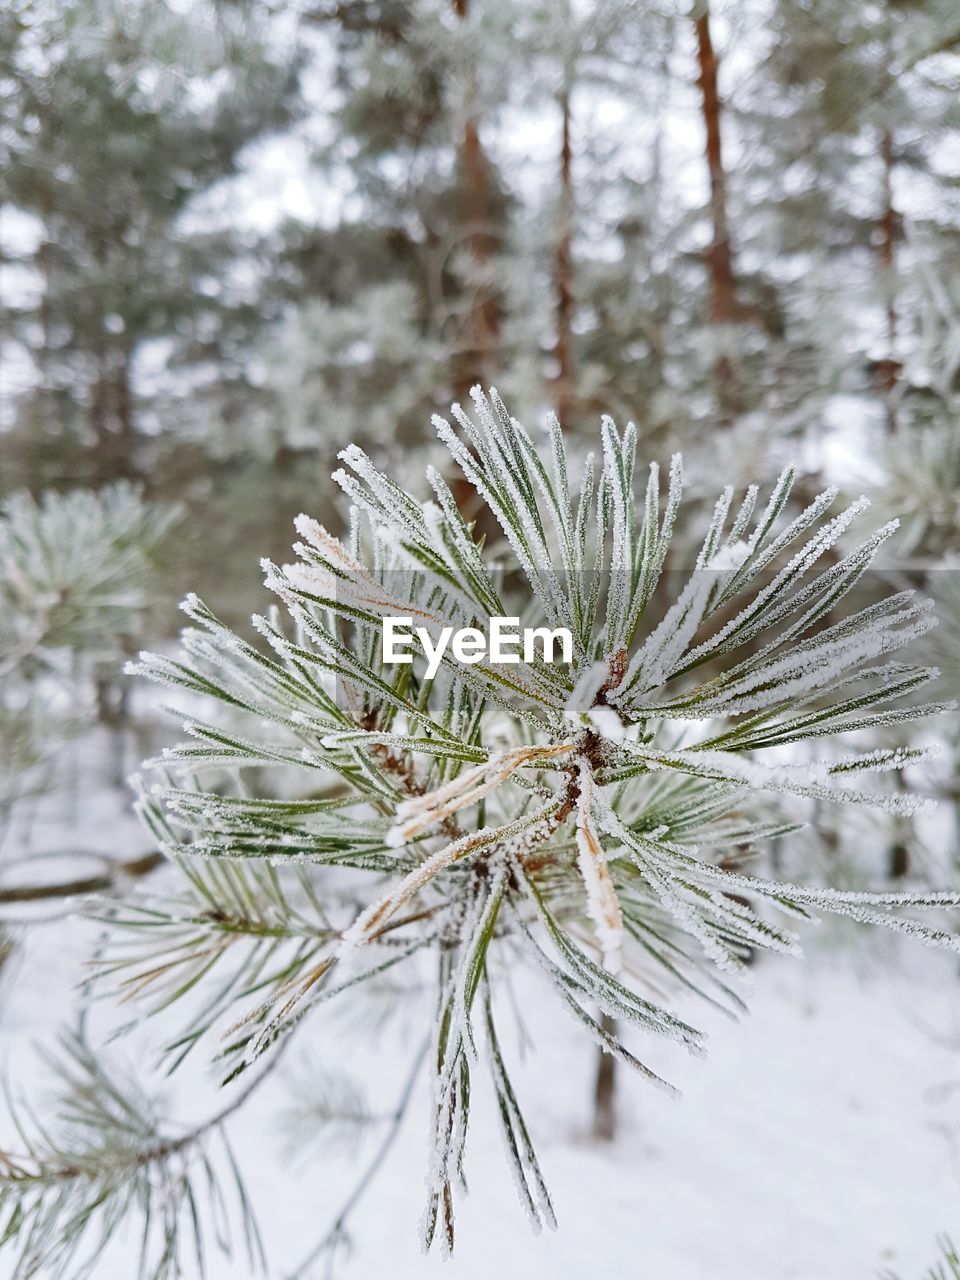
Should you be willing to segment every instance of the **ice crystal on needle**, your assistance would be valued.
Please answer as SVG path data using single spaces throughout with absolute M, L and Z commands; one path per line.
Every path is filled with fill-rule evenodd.
M 447 479 L 432 469 L 428 502 L 408 496 L 357 447 L 346 448 L 336 478 L 353 505 L 346 542 L 301 516 L 296 566 L 267 565 L 267 583 L 281 607 L 256 622 L 265 648 L 243 641 L 193 598 L 180 659 L 143 655 L 136 669 L 223 709 L 201 721 L 194 696 L 187 741 L 164 756 L 160 797 L 145 807 L 161 841 L 199 894 L 230 919 L 230 931 L 189 903 L 158 919 L 186 948 L 175 976 L 143 959 L 141 991 L 201 983 L 229 974 L 185 1039 L 192 1045 L 232 1018 L 223 1055 L 235 1074 L 304 1026 L 315 1010 L 395 966 L 430 959 L 438 993 L 432 1041 L 434 1151 L 422 1240 L 450 1246 L 471 1106 L 471 1080 L 485 1044 L 506 1148 L 520 1196 L 535 1223 L 553 1224 L 553 1212 L 495 1026 L 504 958 L 525 957 L 577 1023 L 609 1053 L 662 1084 L 637 1054 L 645 1036 L 666 1036 L 699 1053 L 703 1036 L 648 992 L 690 987 L 734 1010 L 740 1000 L 714 970 L 738 972 L 752 950 L 798 951 L 797 922 L 828 911 L 960 950 L 946 915 L 933 927 L 916 913 L 958 906 L 955 892 L 850 893 L 778 882 L 742 871 L 742 856 L 769 835 L 795 832 L 796 805 L 828 800 L 910 813 L 919 802 L 889 776 L 924 759 L 924 751 L 854 740 L 812 762 L 796 746 L 935 715 L 948 705 L 917 696 L 938 674 L 898 654 L 936 619 L 909 591 L 886 595 L 866 573 L 894 523 L 850 546 L 850 531 L 867 509 L 862 499 L 831 515 L 835 491 L 790 510 L 793 471 L 783 472 L 765 503 L 758 487 L 721 493 L 688 572 L 678 570 L 674 531 L 681 519 L 682 465 L 674 457 L 664 487 L 655 464 L 639 486 L 635 431 L 603 420 L 600 458 L 587 457 L 575 490 L 561 430 L 553 422 L 542 450 L 496 397 L 475 391 L 472 411 L 436 421 L 439 437 L 503 537 L 497 546 L 464 519 Z M 403 614 L 427 627 L 485 627 L 495 615 L 570 629 L 574 661 L 461 662 L 446 649 L 432 680 L 420 660 L 393 666 L 383 660 L 383 618 Z M 772 814 L 770 796 L 795 806 L 781 819 Z M 251 785 L 229 783 L 252 767 Z

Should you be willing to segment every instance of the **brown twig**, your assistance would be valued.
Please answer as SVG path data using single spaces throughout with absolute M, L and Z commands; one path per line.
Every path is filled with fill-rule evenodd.
M 119 887 L 123 880 L 143 878 L 168 861 L 160 851 L 154 851 L 134 859 L 117 862 L 96 874 L 55 883 L 0 887 L 0 905 L 10 905 L 38 901 L 58 899 L 88 894 L 108 892 Z

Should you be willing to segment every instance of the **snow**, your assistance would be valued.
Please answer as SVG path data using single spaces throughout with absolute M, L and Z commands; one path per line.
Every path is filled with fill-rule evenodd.
M 935 1236 L 960 1218 L 960 1184 L 945 1131 L 953 1116 L 938 1090 L 959 1075 L 956 1044 L 939 1044 L 929 1033 L 956 1030 L 956 969 L 941 957 L 915 957 L 903 950 L 904 971 L 860 979 L 845 972 L 850 957 L 826 956 L 799 966 L 786 961 L 765 962 L 758 971 L 752 1015 L 738 1026 L 712 1021 L 708 1058 L 671 1061 L 670 1078 L 683 1087 L 677 1103 L 618 1069 L 624 1131 L 609 1150 L 585 1141 L 594 1053 L 552 1003 L 531 1000 L 533 1048 L 525 1065 L 511 1070 L 557 1211 L 559 1232 L 532 1236 L 508 1174 L 483 1072 L 468 1138 L 466 1170 L 472 1192 L 457 1203 L 458 1240 L 452 1262 L 420 1257 L 415 1234 L 423 1205 L 429 1094 L 424 1080 L 396 1147 L 354 1222 L 355 1250 L 344 1276 L 390 1275 L 391 1280 L 480 1280 L 494 1274 L 578 1280 L 599 1274 L 617 1280 L 648 1275 L 683 1280 L 873 1280 L 885 1265 L 917 1278 L 935 1255 Z M 354 1165 L 323 1152 L 293 1175 L 283 1169 L 278 1140 L 269 1133 L 283 1098 L 283 1080 L 252 1102 L 230 1130 L 279 1276 L 323 1234 L 376 1140 L 368 1140 Z M 5 1022 L 20 1037 L 48 1033 L 66 1010 L 65 988 L 47 971 L 41 985 L 20 988 Z M 391 1108 L 415 1049 L 390 1043 L 365 1055 L 369 1095 L 379 1109 Z M 97 1280 L 130 1280 L 129 1259 L 113 1255 L 98 1268 Z M 235 1267 L 213 1256 L 210 1280 L 238 1276 Z M 339 1068 L 349 1067 L 361 1055 L 332 1047 Z M 516 1046 L 506 1044 L 508 1063 L 516 1064 Z
M 501 1044 L 559 1219 L 559 1231 L 533 1236 L 506 1166 L 487 1070 L 477 1068 L 466 1161 L 470 1195 L 457 1197 L 457 1246 L 452 1262 L 420 1256 L 416 1231 L 423 1209 L 432 1093 L 424 1075 L 394 1150 L 351 1224 L 355 1250 L 338 1275 L 389 1275 L 392 1280 L 479 1280 L 488 1276 L 687 1280 L 874 1280 L 884 1267 L 918 1279 L 936 1256 L 936 1237 L 960 1221 L 960 1173 L 950 1137 L 957 1101 L 948 1086 L 960 1079 L 960 1013 L 956 958 L 885 937 L 855 947 L 853 929 L 806 931 L 807 961 L 763 957 L 753 969 L 752 1013 L 737 1025 L 689 1001 L 680 1011 L 709 1034 L 707 1057 L 694 1058 L 663 1037 L 642 1040 L 642 1058 L 683 1091 L 675 1102 L 618 1066 L 621 1133 L 609 1148 L 587 1140 L 596 1049 L 555 1000 L 539 973 L 513 973 L 517 997 L 528 1011 L 531 1046 L 522 1054 L 508 1001 L 496 1005 Z M 380 1138 L 375 1130 L 352 1159 L 319 1146 L 314 1160 L 289 1169 L 276 1120 L 289 1101 L 290 1078 L 282 1067 L 229 1128 L 279 1278 L 322 1237 Z M 18 1092 L 38 1098 L 32 1043 L 45 1042 L 72 1016 L 81 961 L 95 942 L 95 927 L 61 914 L 55 928 L 39 926 L 26 936 L 1 995 L 2 1047 Z M 414 1004 L 420 1022 L 403 1038 L 401 1018 L 365 1035 L 326 1004 L 301 1024 L 290 1052 L 314 1054 L 325 1066 L 357 1074 L 374 1113 L 393 1109 L 431 1006 Z M 70 847 L 130 855 L 148 846 L 115 792 L 103 790 L 41 812 L 33 828 L 33 851 Z M 197 1117 L 216 1105 L 200 1052 L 160 1088 L 174 1090 L 180 1116 Z M 115 1052 L 143 1073 L 162 1029 L 154 1022 L 117 1044 Z M 97 1269 L 97 1280 L 130 1280 L 133 1230 Z M 210 1280 L 237 1280 L 239 1264 L 211 1255 Z M 132 1014 L 100 1005 L 93 1022 L 99 1034 Z
M 683 1086 L 684 1098 L 674 1103 L 620 1072 L 628 1115 L 627 1129 L 610 1153 L 583 1142 L 591 1056 L 570 1051 L 562 1023 L 537 1033 L 536 1057 L 551 1056 L 553 1068 L 532 1082 L 530 1067 L 517 1083 L 534 1134 L 552 1133 L 538 1148 L 560 1221 L 557 1235 L 529 1241 L 496 1167 L 494 1135 L 471 1132 L 471 1195 L 461 1208 L 459 1251 L 445 1274 L 460 1277 L 546 1275 L 557 1277 L 609 1276 L 612 1280 L 645 1275 L 681 1280 L 788 1280 L 866 1280 L 887 1264 L 917 1275 L 934 1253 L 934 1236 L 960 1217 L 960 1197 L 946 1142 L 936 1127 L 947 1119 L 928 1090 L 956 1074 L 956 1052 L 932 1045 L 920 1024 L 924 1015 L 940 1023 L 949 1017 L 952 971 L 934 985 L 931 972 L 862 985 L 848 977 L 836 979 L 836 965 L 800 969 L 774 962 L 759 975 L 753 1016 L 741 1026 L 716 1026 L 707 1060 L 676 1061 L 670 1076 Z M 402 1234 L 391 1256 L 391 1277 L 427 1276 L 428 1265 L 402 1253 L 405 1210 L 397 1172 L 406 1157 L 400 1152 L 369 1206 Z M 384 1249 L 356 1269 L 377 1274 L 387 1255 Z

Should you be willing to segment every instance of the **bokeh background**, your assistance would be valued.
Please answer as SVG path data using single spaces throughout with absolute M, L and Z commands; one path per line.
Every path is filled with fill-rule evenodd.
M 944 624 L 927 642 L 948 694 L 960 689 L 960 21 L 955 0 L 659 0 L 7 0 L 0 9 L 0 728 L 0 941 L 7 989 L 0 1007 L 0 1038 L 13 1054 L 71 1014 L 87 924 L 77 919 L 80 898 L 153 874 L 151 843 L 132 815 L 126 777 L 168 734 L 153 698 L 121 674 L 124 658 L 174 642 L 180 595 L 194 589 L 234 625 L 263 603 L 258 557 L 284 558 L 298 511 L 343 527 L 329 474 L 351 440 L 414 490 L 437 452 L 429 419 L 478 383 L 494 386 L 531 427 L 555 411 L 576 454 L 592 445 L 601 414 L 636 422 L 647 459 L 684 451 L 692 509 L 709 506 L 722 484 L 771 483 L 786 461 L 799 466 L 798 502 L 827 484 L 873 499 L 875 522 L 902 517 L 890 575 L 936 595 Z M 692 1097 L 674 1113 L 622 1080 L 620 1127 L 609 1149 L 590 1144 L 593 1050 L 569 1051 L 552 1024 L 540 1032 L 566 1066 L 547 1088 L 530 1077 L 560 1189 L 561 1236 L 533 1243 L 482 1153 L 456 1275 L 551 1273 L 822 1280 L 921 1273 L 937 1257 L 937 1233 L 960 1229 L 955 1077 L 960 1076 L 956 964 L 838 928 L 821 930 L 803 975 L 770 962 L 757 973 L 757 1012 L 748 1031 L 721 1031 L 717 1056 L 684 1081 Z M 843 886 L 957 882 L 957 717 L 939 722 L 942 767 L 909 781 L 941 802 L 929 821 L 814 813 L 792 873 Z M 401 1144 L 358 1245 L 357 1267 L 419 1277 L 407 1183 L 422 1154 L 415 1127 Z M 269 1228 L 295 1252 L 320 1231 L 316 1200 L 278 1191 L 263 1157 L 277 1127 L 264 1110 L 243 1131 Z M 321 1156 L 324 1206 L 355 1151 L 349 1143 Z M 391 1084 L 375 1051 L 368 1066 L 374 1095 Z M 582 1180 L 603 1205 L 584 1213 Z
M 199 583 L 245 578 L 251 556 L 285 547 L 291 514 L 323 507 L 335 452 L 352 439 L 418 474 L 431 416 L 478 382 L 495 384 L 521 418 L 556 410 L 570 432 L 593 430 L 601 413 L 636 421 L 650 457 L 683 446 L 710 483 L 771 471 L 786 451 L 814 476 L 843 445 L 843 479 L 853 487 L 869 462 L 902 485 L 904 458 L 888 458 L 893 429 L 948 428 L 960 359 L 960 159 L 956 6 L 948 0 L 864 3 L 759 0 L 694 9 L 665 4 L 455 0 L 249 0 L 9 0 L 0 19 L 2 164 L 3 486 L 6 491 L 138 480 L 149 497 L 187 503 Z M 939 460 L 926 462 L 949 497 L 958 477 Z M 925 513 L 948 526 L 953 515 L 929 496 Z

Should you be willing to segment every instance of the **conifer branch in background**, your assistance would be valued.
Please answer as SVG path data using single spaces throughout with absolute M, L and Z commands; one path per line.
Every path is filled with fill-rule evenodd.
M 24 492 L 9 497 L 0 509 L 0 659 L 6 676 L 16 663 L 49 661 L 60 650 L 100 655 L 116 653 L 117 638 L 148 613 L 159 557 L 179 516 L 178 508 L 146 503 L 135 487 L 121 482 L 96 493 L 80 489 L 62 494 L 47 492 L 39 502 Z
M 939 1243 L 941 1254 L 940 1260 L 924 1273 L 923 1280 L 960 1280 L 960 1255 L 949 1237 L 944 1237 Z M 886 1272 L 883 1280 L 901 1280 L 898 1276 L 891 1272 Z
M 13 1100 L 10 1105 L 18 1138 L 18 1150 L 0 1150 L 0 1244 L 13 1261 L 11 1280 L 24 1280 L 35 1275 L 91 1275 L 120 1225 L 132 1218 L 140 1236 L 140 1275 L 151 1280 L 170 1280 L 188 1274 L 202 1274 L 209 1237 L 229 1252 L 229 1212 L 240 1220 L 245 1265 L 252 1275 L 263 1266 L 262 1245 L 238 1168 L 223 1126 L 260 1080 L 199 1126 L 178 1134 L 164 1126 L 159 1106 L 125 1074 L 109 1069 L 81 1035 L 64 1036 L 59 1054 L 48 1061 L 58 1080 L 57 1122 L 53 1127 Z
M 97 493 L 88 491 L 46 492 L 39 500 L 24 492 L 13 494 L 0 505 L 0 721 L 5 747 L 0 768 L 0 826 L 17 800 L 43 789 L 43 769 L 67 739 L 89 725 L 94 687 L 102 671 L 115 672 L 119 663 L 141 644 L 151 616 L 160 569 L 181 512 L 176 506 L 148 503 L 132 485 L 120 482 Z

